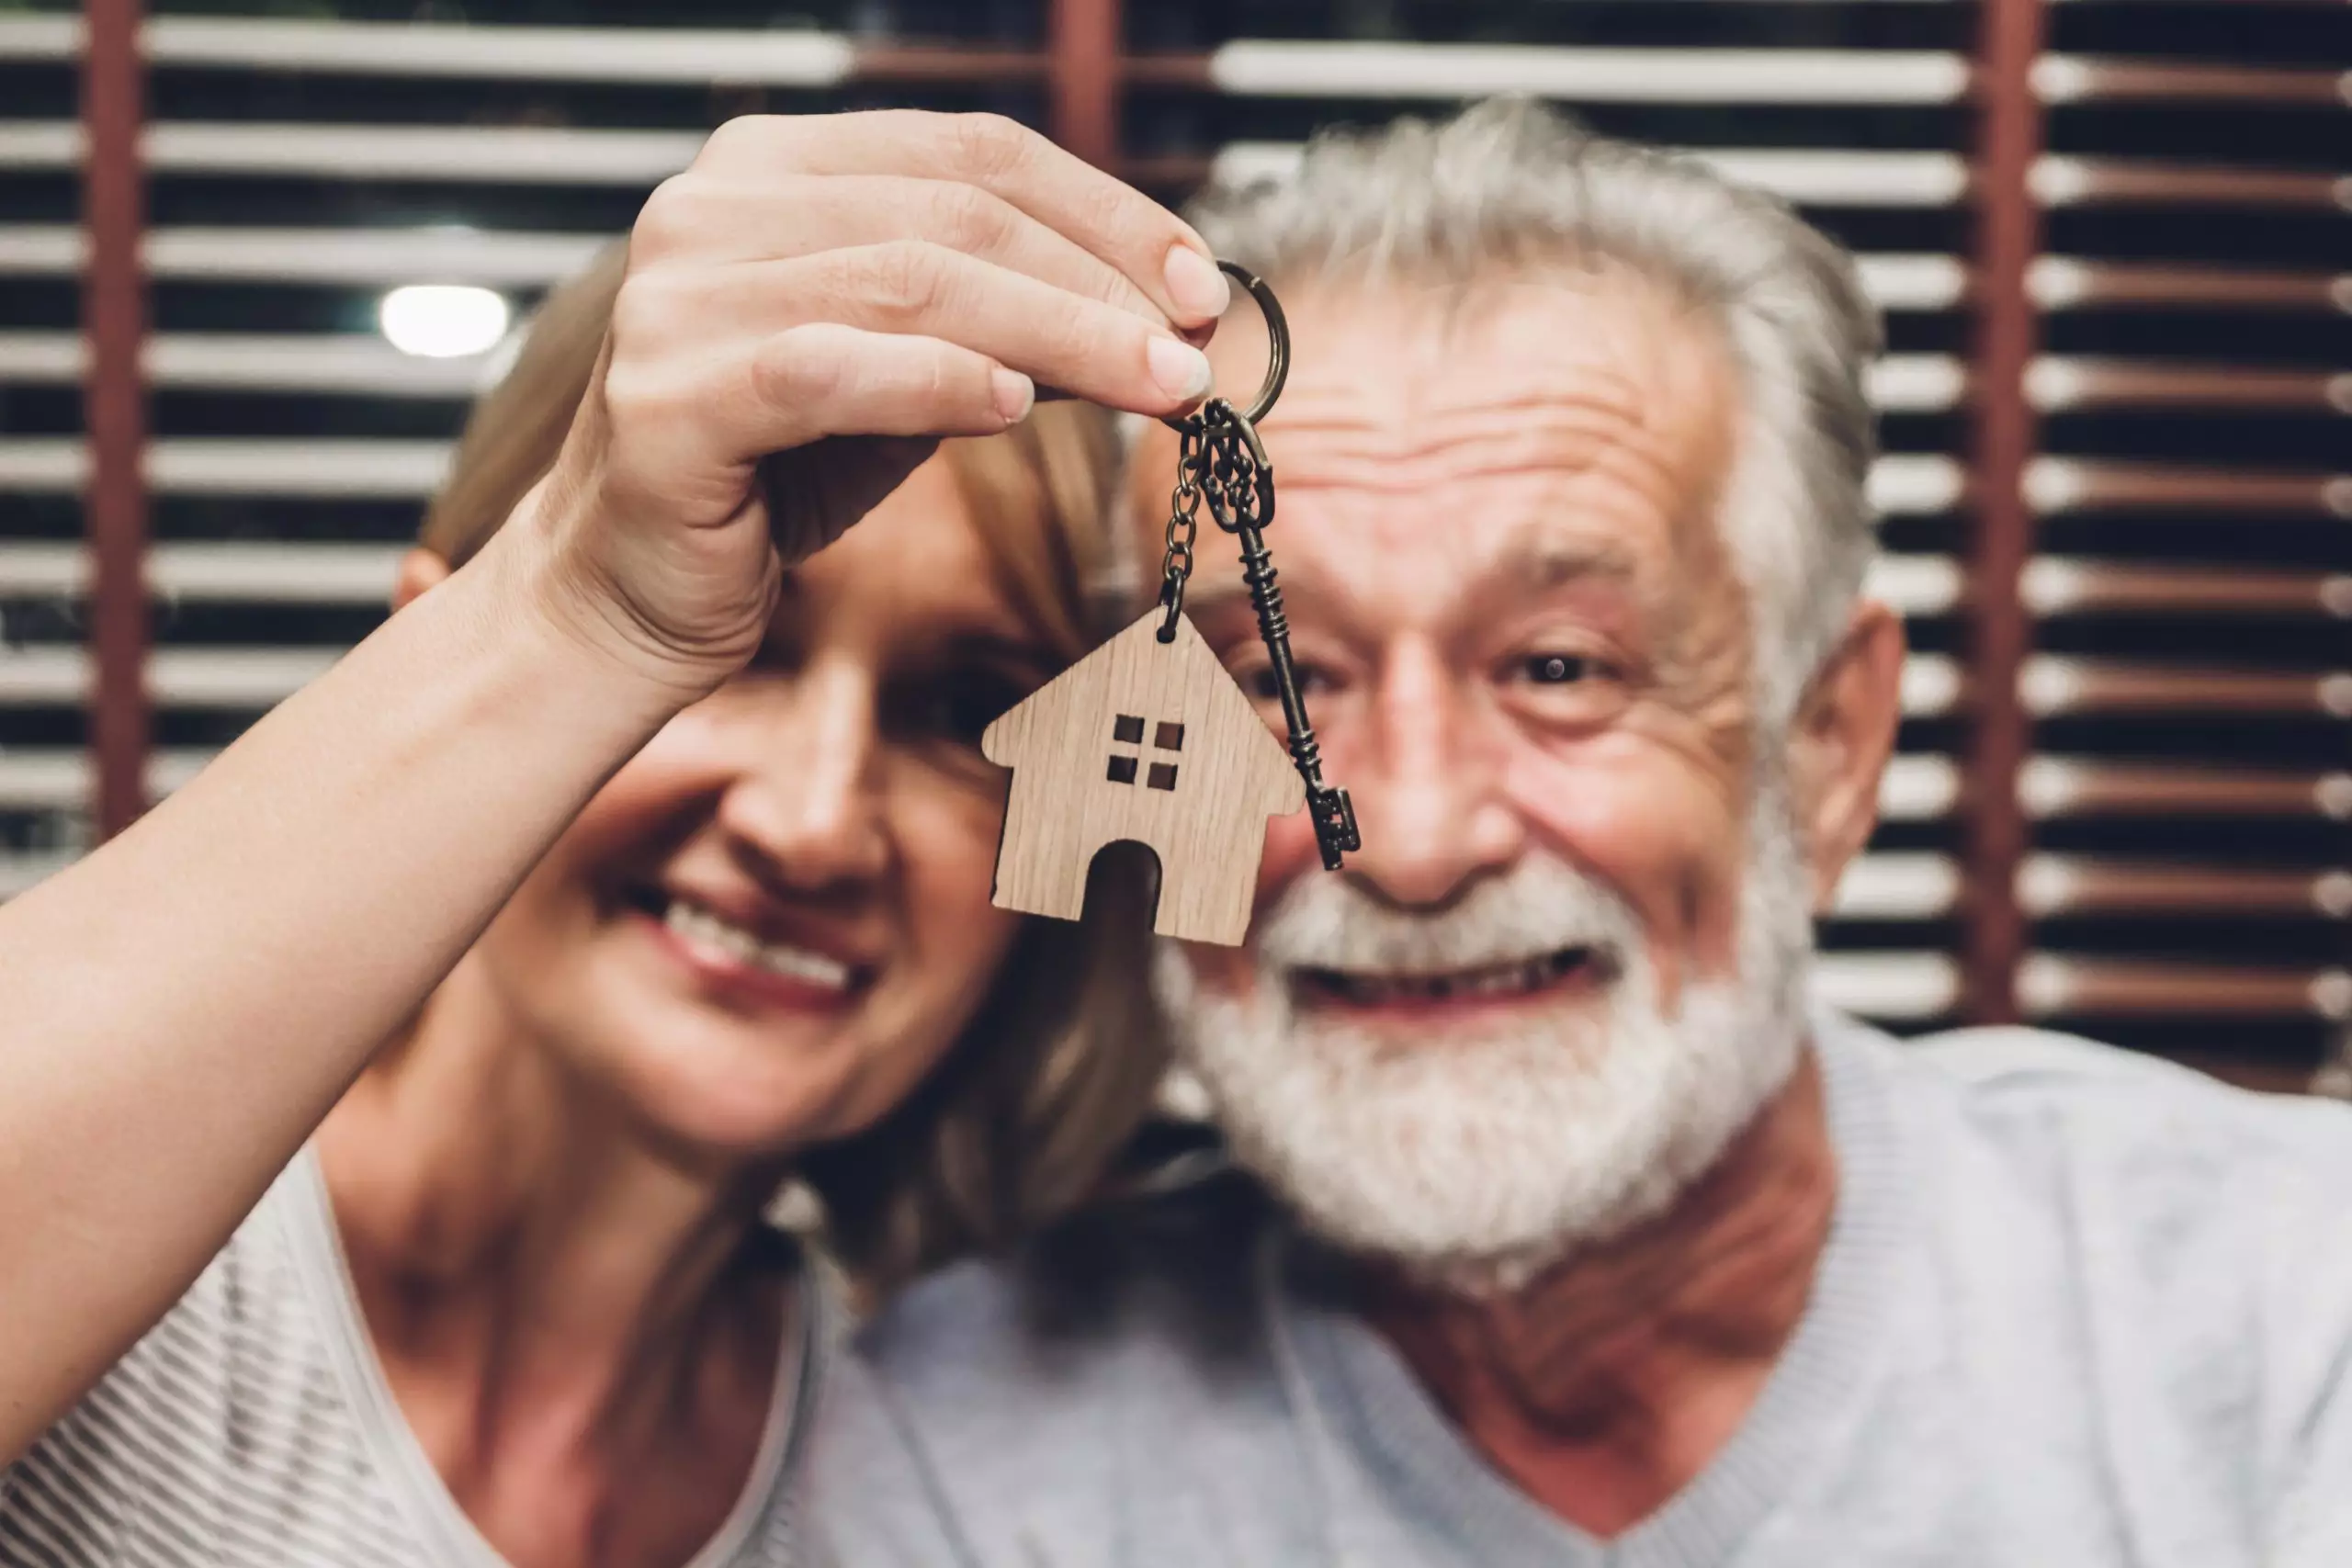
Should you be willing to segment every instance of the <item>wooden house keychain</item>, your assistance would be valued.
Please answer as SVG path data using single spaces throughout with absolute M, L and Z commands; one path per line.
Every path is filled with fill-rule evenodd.
M 1154 930 L 1161 935 L 1237 946 L 1247 931 L 1268 817 L 1309 808 L 1325 867 L 1335 871 L 1361 842 L 1348 793 L 1324 784 L 1316 740 L 1297 686 L 1275 571 L 1261 534 L 1274 514 L 1274 474 L 1256 429 L 1281 394 L 1290 360 L 1287 322 L 1270 288 L 1243 267 L 1218 263 L 1261 307 L 1272 342 L 1267 377 L 1246 413 L 1219 397 L 1171 424 L 1181 440 L 1159 605 L 988 727 L 983 755 L 1014 773 L 992 896 L 1000 908 L 1073 920 L 1080 917 L 1089 871 L 1097 852 L 1111 842 L 1138 841 L 1156 852 L 1161 875 Z M 1289 732 L 1287 755 L 1182 609 L 1201 506 L 1223 530 L 1234 534 Z

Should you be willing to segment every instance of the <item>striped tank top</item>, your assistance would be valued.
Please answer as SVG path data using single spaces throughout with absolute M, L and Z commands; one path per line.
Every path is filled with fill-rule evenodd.
M 458 1506 L 401 1417 L 364 1328 L 316 1157 L 306 1148 L 169 1314 L 22 1459 L 0 1472 L 0 1563 L 11 1568 L 505 1568 Z M 824 1291 L 807 1290 L 782 1360 L 767 1429 L 749 1483 L 729 1518 L 689 1568 L 784 1568 L 795 1561 L 793 1452 L 815 1398 Z

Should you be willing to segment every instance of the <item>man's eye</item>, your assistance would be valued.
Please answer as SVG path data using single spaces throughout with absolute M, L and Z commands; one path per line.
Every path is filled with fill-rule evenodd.
M 1586 680 L 1593 671 L 1590 661 L 1581 656 L 1554 653 L 1533 655 L 1526 660 L 1523 668 L 1527 679 L 1540 684 L 1566 684 Z

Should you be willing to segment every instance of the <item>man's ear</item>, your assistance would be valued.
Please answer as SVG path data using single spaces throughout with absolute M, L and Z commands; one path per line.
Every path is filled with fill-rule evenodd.
M 1893 750 L 1901 716 L 1901 682 L 1906 647 L 1902 622 L 1883 604 L 1865 602 L 1857 608 L 1843 640 L 1809 685 L 1790 732 L 1789 775 L 1792 807 L 1807 832 L 1816 908 L 1826 908 L 1844 870 L 1871 837 L 1876 822 L 1881 780 Z
M 400 562 L 392 595 L 392 608 L 395 614 L 451 576 L 452 569 L 436 552 L 419 547 L 406 550 Z

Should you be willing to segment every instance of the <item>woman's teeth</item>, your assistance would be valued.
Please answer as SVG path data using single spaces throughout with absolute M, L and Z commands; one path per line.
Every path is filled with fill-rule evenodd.
M 751 932 L 695 906 L 673 898 L 667 905 L 663 921 L 667 929 L 684 942 L 718 957 L 837 991 L 848 988 L 850 967 L 834 959 L 797 947 L 763 942 Z
M 1586 949 L 1566 949 L 1533 958 L 1482 967 L 1426 974 L 1372 974 L 1325 969 L 1307 970 L 1306 975 L 1324 990 L 1354 1006 L 1379 1006 L 1397 1003 L 1507 998 L 1532 993 L 1544 987 L 1583 964 L 1589 954 Z

